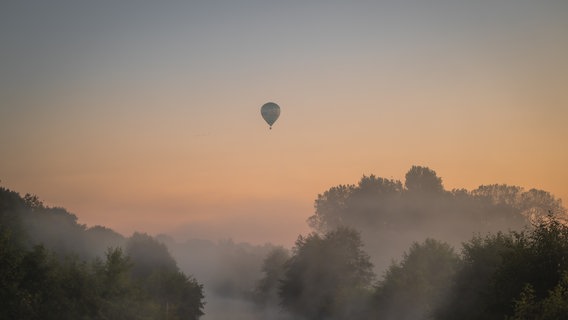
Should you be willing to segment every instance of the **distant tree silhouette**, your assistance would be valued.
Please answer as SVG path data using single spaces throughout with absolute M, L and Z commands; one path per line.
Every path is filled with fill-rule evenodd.
M 308 219 L 308 224 L 317 231 L 324 233 L 330 231 L 339 226 L 345 225 L 344 220 L 346 219 L 347 211 L 349 210 L 348 201 L 355 187 L 352 185 L 338 185 L 340 186 L 333 187 L 321 194 L 320 193 L 315 201 L 315 214 Z
M 356 185 L 341 185 L 333 187 L 318 196 L 314 204 L 314 214 L 308 218 L 308 224 L 317 232 L 322 234 L 341 226 L 351 227 L 359 230 L 376 266 L 380 268 L 386 268 L 392 259 L 399 257 L 402 251 L 415 241 L 421 241 L 425 238 L 434 237 L 456 246 L 471 238 L 474 234 L 522 229 L 547 214 L 549 210 L 554 211 L 556 219 L 568 222 L 566 211 L 560 200 L 545 191 L 533 189 L 526 191 L 521 187 L 505 185 L 483 185 L 472 191 L 461 189 L 446 191 L 435 171 L 423 166 L 413 166 L 406 174 L 404 188 L 400 181 L 373 176 L 363 176 Z
M 443 192 L 444 190 L 442 183 L 442 179 L 437 176 L 435 171 L 428 168 L 429 167 L 416 166 L 412 166 L 410 170 L 406 173 L 405 178 L 405 187 L 407 191 L 411 193 L 430 194 Z
M 175 261 L 164 244 L 159 242 L 147 234 L 135 232 L 126 242 L 126 248 L 125 252 L 133 263 L 133 276 L 140 278 L 148 278 L 153 272 L 158 271 L 172 272 L 177 271 L 177 266 Z

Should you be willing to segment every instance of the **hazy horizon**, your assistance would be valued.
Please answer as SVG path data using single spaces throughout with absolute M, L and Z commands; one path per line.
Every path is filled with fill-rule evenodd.
M 136 231 L 173 234 L 177 238 L 227 238 L 261 244 L 269 241 L 290 246 L 298 235 L 310 231 L 305 221 L 313 212 L 317 195 L 338 184 L 354 184 L 365 174 L 401 180 L 412 165 L 428 166 L 439 174 L 446 190 L 498 183 L 545 190 L 568 202 L 568 147 L 568 91 L 565 87 L 568 70 L 568 2 L 515 0 L 491 1 L 376 2 L 296 1 L 191 2 L 173 1 L 155 3 L 98 1 L 87 3 L 58 0 L 47 3 L 14 1 L 4 5 L 0 17 L 0 155 L 0 185 L 22 193 L 36 193 L 47 205 L 64 207 L 77 215 L 81 224 L 106 226 L 126 235 Z M 281 117 L 270 131 L 260 115 L 260 107 L 270 100 L 282 106 Z

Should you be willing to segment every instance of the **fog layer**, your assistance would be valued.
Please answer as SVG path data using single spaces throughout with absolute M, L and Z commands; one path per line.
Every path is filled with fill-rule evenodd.
M 274 244 L 255 245 L 237 242 L 229 238 L 179 241 L 168 235 L 151 236 L 141 232 L 125 237 L 103 226 L 87 227 L 78 223 L 77 216 L 61 208 L 48 208 L 34 194 L 22 196 L 3 187 L 0 191 L 0 225 L 3 262 L 0 275 L 8 290 L 2 302 L 7 315 L 35 319 L 45 310 L 57 318 L 82 316 L 86 319 L 101 319 L 118 315 L 122 318 L 135 317 L 143 311 L 156 317 L 201 319 L 254 319 L 277 320 L 300 319 L 466 319 L 469 313 L 484 319 L 522 319 L 531 314 L 547 314 L 551 320 L 568 305 L 565 293 L 568 288 L 568 231 L 566 213 L 561 201 L 546 191 L 499 184 L 484 185 L 472 190 L 458 189 L 446 190 L 435 171 L 427 167 L 413 166 L 402 181 L 364 175 L 357 184 L 333 186 L 316 197 L 313 215 L 306 220 L 313 232 L 298 236 L 294 246 L 287 248 Z M 80 294 L 73 294 L 78 287 L 83 288 Z M 74 275 L 73 280 L 58 274 Z

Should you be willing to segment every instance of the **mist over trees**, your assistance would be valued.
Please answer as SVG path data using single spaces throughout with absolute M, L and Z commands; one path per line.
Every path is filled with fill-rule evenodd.
M 263 276 L 257 283 L 255 288 L 254 295 L 256 302 L 257 303 L 264 307 L 268 305 L 279 305 L 279 290 L 282 279 L 285 277 L 285 264 L 290 258 L 290 253 L 284 247 L 278 247 L 270 251 L 264 260 L 261 269 Z
M 568 273 L 568 227 L 551 216 L 547 219 L 542 219 L 532 230 L 505 234 L 499 233 L 482 238 L 477 237 L 464 244 L 460 268 L 454 279 L 450 294 L 436 313 L 437 319 L 503 319 L 504 315 L 514 319 L 561 319 L 567 315 L 561 311 L 568 310 L 568 293 L 566 285 L 566 277 Z
M 471 191 L 463 189 L 446 190 L 440 177 L 429 167 L 413 166 L 402 181 L 364 175 L 357 184 L 334 186 L 317 196 L 314 203 L 314 213 L 307 221 L 314 231 L 299 237 L 292 249 L 271 244 L 253 245 L 226 239 L 219 241 L 192 239 L 181 243 L 166 235 L 154 237 L 138 232 L 127 238 L 103 226 L 87 227 L 77 223 L 77 217 L 64 209 L 46 207 L 37 196 L 24 195 L 0 187 L 0 311 L 0 319 L 200 319 L 320 320 L 374 319 L 383 320 L 510 319 L 562 319 L 568 312 L 568 219 L 561 201 L 546 191 L 499 184 L 483 185 Z
M 136 233 L 131 238 L 124 238 L 111 230 L 103 227 L 88 228 L 77 223 L 77 217 L 63 209 L 46 207 L 36 196 L 27 195 L 23 197 L 12 191 L 0 187 L 0 298 L 0 319 L 198 319 L 203 313 L 203 287 L 193 277 L 187 276 L 180 271 L 164 245 L 148 235 Z M 109 246 L 101 253 L 103 245 Z
M 374 275 L 369 257 L 362 249 L 363 245 L 358 232 L 352 229 L 341 227 L 322 236 L 313 233 L 305 237 L 299 237 L 289 260 L 285 262 L 284 274 L 279 287 L 282 306 L 293 313 L 311 319 L 324 319 L 333 317 L 346 318 L 358 318 L 359 305 L 369 293 L 374 279 Z
M 498 184 L 481 186 L 471 191 L 460 189 L 447 191 L 434 170 L 414 165 L 405 176 L 405 182 L 372 176 L 363 176 L 357 185 L 337 185 L 319 195 L 315 201 L 315 213 L 307 220 L 314 232 L 307 236 L 300 236 L 289 258 L 283 262 L 285 256 L 272 254 L 266 257 L 263 278 L 256 284 L 259 292 L 278 292 L 279 306 L 302 319 L 479 319 L 559 319 L 568 304 L 567 278 L 565 269 L 568 265 L 566 211 L 560 200 L 545 191 Z M 365 280 L 344 282 L 335 279 L 351 279 L 358 265 L 356 261 L 365 266 Z M 339 235 L 342 240 L 329 246 L 325 244 Z M 349 254 L 341 254 L 350 243 Z M 354 259 L 354 254 L 364 258 Z
M 463 244 L 459 253 L 446 243 L 432 239 L 413 243 L 400 262 L 393 262 L 380 280 L 376 281 L 367 255 L 362 248 L 358 232 L 350 228 L 340 227 L 321 236 L 315 233 L 299 238 L 291 256 L 283 264 L 280 279 L 277 283 L 281 306 L 300 319 L 373 319 L 388 320 L 435 319 L 564 319 L 568 306 L 568 227 L 551 215 L 521 232 L 497 233 L 474 237 Z M 265 277 L 259 283 L 260 288 L 274 275 L 265 271 Z M 266 261 L 272 264 L 275 260 L 271 254 Z
M 399 180 L 381 178 L 373 175 L 362 177 L 357 185 L 337 185 L 318 195 L 314 205 L 315 212 L 308 220 L 308 224 L 317 232 L 324 233 L 340 226 L 350 226 L 361 232 L 363 240 L 372 257 L 377 270 L 384 270 L 392 259 L 398 259 L 403 251 L 414 242 L 430 238 L 441 240 L 456 246 L 476 235 L 511 230 L 520 230 L 552 211 L 560 219 L 565 219 L 566 211 L 560 200 L 543 190 L 531 189 L 527 191 L 520 187 L 500 184 L 483 185 L 472 191 L 463 189 L 445 190 L 441 179 L 434 170 L 420 166 L 413 166 L 406 175 L 404 184 Z
M 374 293 L 372 305 L 372 312 L 380 315 L 380 319 L 420 319 L 433 313 L 435 307 L 447 299 L 453 279 L 458 269 L 459 257 L 452 247 L 445 243 L 432 239 L 427 239 L 421 243 L 415 242 L 404 254 L 401 262 L 393 262 L 384 274 L 383 279 L 378 282 Z
M 206 300 L 204 319 L 222 320 L 227 319 L 286 319 L 286 315 L 281 313 L 277 292 L 265 292 L 257 291 L 256 285 L 263 274 L 263 261 L 274 251 L 288 252 L 282 247 L 270 244 L 258 245 L 236 242 L 230 239 L 224 239 L 217 241 L 198 239 L 192 239 L 182 242 L 178 242 L 164 234 L 156 237 L 165 244 L 176 260 L 180 269 L 195 276 L 204 286 L 205 302 Z M 281 269 L 280 263 L 286 259 L 276 259 L 271 265 Z M 256 303 L 265 307 L 257 308 Z M 266 289 L 271 286 L 266 282 Z
M 83 259 L 91 259 L 104 256 L 109 247 L 118 247 L 124 244 L 125 238 L 111 229 L 101 226 L 96 226 L 89 228 L 79 223 L 76 215 L 58 207 L 47 207 L 34 195 L 27 194 L 22 197 L 16 192 L 0 187 L 0 206 L 2 229 L 10 232 L 21 244 L 28 249 L 36 245 L 40 244 L 62 257 L 71 254 L 78 255 Z

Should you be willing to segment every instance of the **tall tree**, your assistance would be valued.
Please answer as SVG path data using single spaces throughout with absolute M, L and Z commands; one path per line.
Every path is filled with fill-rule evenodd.
M 438 177 L 435 171 L 427 167 L 419 166 L 412 166 L 410 170 L 406 173 L 405 178 L 405 187 L 407 191 L 412 193 L 431 194 L 443 192 L 444 188 L 442 183 L 442 179 Z
M 280 294 L 282 305 L 291 312 L 309 319 L 319 319 L 331 317 L 338 319 L 348 319 L 357 318 L 358 314 L 366 303 L 367 296 L 370 292 L 373 278 L 372 265 L 367 254 L 363 250 L 363 245 L 358 232 L 346 227 L 340 227 L 322 236 L 314 233 L 304 237 L 300 236 L 296 242 L 292 256 L 286 265 L 284 277 L 281 283 Z
M 263 261 L 262 270 L 263 276 L 256 285 L 255 292 L 255 300 L 262 306 L 273 304 L 277 305 L 279 301 L 278 294 L 280 283 L 284 277 L 286 263 L 290 257 L 289 252 L 282 247 L 276 247 L 271 251 Z
M 378 319 L 417 319 L 429 319 L 437 305 L 446 298 L 458 265 L 459 257 L 448 244 L 432 239 L 427 239 L 422 243 L 414 243 L 399 263 L 393 263 L 377 287 L 374 299 L 374 309 Z

